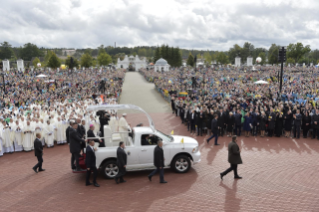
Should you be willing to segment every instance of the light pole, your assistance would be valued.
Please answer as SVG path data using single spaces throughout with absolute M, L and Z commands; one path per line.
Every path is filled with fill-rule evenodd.
M 281 97 L 282 86 L 283 70 L 283 64 L 285 60 L 286 62 L 286 47 L 281 47 L 279 50 L 279 54 L 278 59 L 281 63 L 281 68 L 280 83 L 280 95 Z

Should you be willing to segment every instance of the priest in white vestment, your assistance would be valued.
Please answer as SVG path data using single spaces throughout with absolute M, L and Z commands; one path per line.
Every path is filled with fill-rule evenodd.
M 65 133 L 65 131 L 63 131 L 63 124 L 60 118 L 61 117 L 58 117 L 55 123 L 56 133 L 56 138 L 57 144 L 62 144 L 66 143 L 66 140 L 62 140 L 64 139 L 63 136 Z
M 112 113 L 109 123 L 109 125 L 113 133 L 118 131 L 118 128 L 119 124 L 117 119 L 114 113 Z
M 4 121 L 2 121 L 3 128 L 2 132 L 3 146 L 3 152 L 6 153 L 10 153 L 14 152 L 13 140 L 12 142 L 11 137 L 11 130 L 9 125 Z
M 119 121 L 119 131 L 123 142 L 127 143 L 128 141 L 128 134 L 131 130 L 131 128 L 129 124 L 127 122 L 125 118 L 126 117 L 126 113 L 123 113 L 123 114 Z
M 33 134 L 34 130 L 32 126 L 30 125 L 30 121 L 28 120 L 26 125 L 23 128 L 23 143 L 22 141 L 24 151 L 31 151 L 33 146 L 34 139 Z
M 47 145 L 47 147 L 51 147 L 54 146 L 54 132 L 55 128 L 54 126 L 50 124 L 50 120 L 47 120 L 47 124 L 44 128 L 45 137 L 45 141 Z
M 39 133 L 40 133 L 41 137 L 38 139 L 41 140 L 42 146 L 45 146 L 45 143 L 44 138 L 42 134 L 44 133 L 42 133 L 43 131 L 43 123 L 39 122 L 39 119 L 36 119 L 34 123 L 33 122 L 32 126 L 34 129 L 34 135 L 33 133 L 34 138 L 36 138 L 36 134 Z
M 15 150 L 16 152 L 21 151 L 23 151 L 22 138 L 23 138 L 22 131 L 23 130 L 21 126 L 21 125 L 18 120 L 17 120 L 14 125 L 12 129 L 15 135 L 14 136 L 14 142 Z

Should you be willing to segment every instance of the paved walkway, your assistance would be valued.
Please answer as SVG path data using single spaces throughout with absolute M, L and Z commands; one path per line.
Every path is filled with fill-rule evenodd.
M 149 113 L 167 113 L 171 112 L 170 106 L 167 101 L 165 101 L 161 95 L 157 92 L 153 83 L 150 83 L 145 80 L 142 75 L 137 72 L 127 72 L 126 75 L 121 96 L 120 103 L 123 104 L 131 104 L 136 105 L 140 107 Z M 133 113 L 135 111 L 128 111 Z

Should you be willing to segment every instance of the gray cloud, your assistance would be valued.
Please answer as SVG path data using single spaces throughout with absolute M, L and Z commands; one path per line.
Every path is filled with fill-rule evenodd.
M 284 45 L 291 43 L 301 42 L 311 45 L 312 49 L 319 48 L 319 17 L 316 10 L 319 5 L 319 1 L 305 0 L 299 6 L 298 1 L 290 0 L 286 1 L 280 0 L 257 1 L 253 3 L 244 1 L 208 1 L 202 0 L 194 1 L 190 0 L 184 1 L 178 0 L 155 2 L 138 0 L 134 1 L 120 0 L 112 2 L 104 1 L 67 0 L 47 1 L 32 0 L 28 1 L 10 0 L 3 0 L 0 10 L 1 23 L 0 21 L 0 41 L 7 41 L 16 46 L 21 46 L 28 42 L 47 47 L 67 47 L 84 48 L 88 47 L 95 48 L 100 45 L 113 45 L 115 41 L 121 46 L 134 46 L 147 45 L 152 46 L 167 44 L 182 48 L 220 50 L 227 50 L 236 43 L 240 45 L 247 41 L 253 43 L 255 47 L 261 47 L 268 48 L 273 43 Z

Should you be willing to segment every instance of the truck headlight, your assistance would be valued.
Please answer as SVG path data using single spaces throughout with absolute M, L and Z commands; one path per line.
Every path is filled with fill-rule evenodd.
M 193 147 L 192 153 L 194 153 L 198 152 L 198 147 L 197 145 L 194 149 Z

